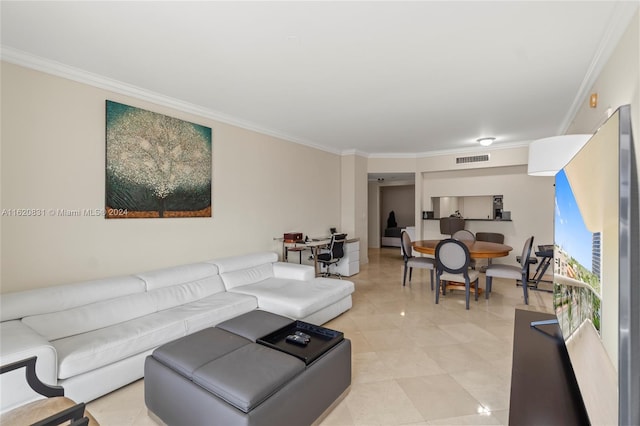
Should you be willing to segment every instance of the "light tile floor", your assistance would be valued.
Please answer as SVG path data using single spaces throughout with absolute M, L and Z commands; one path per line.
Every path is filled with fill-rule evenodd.
M 494 279 L 492 297 L 487 301 L 482 294 L 477 302 L 471 300 L 470 311 L 464 308 L 464 292 L 458 291 L 440 298 L 438 306 L 434 302 L 434 293 L 430 290 L 428 270 L 414 270 L 411 284 L 402 288 L 403 261 L 397 248 L 369 249 L 369 264 L 361 266 L 360 273 L 350 278 L 356 286 L 351 310 L 324 325 L 342 331 L 353 343 L 352 385 L 348 394 L 322 422 L 322 426 L 383 425 L 508 425 L 508 415 L 514 314 L 516 308 L 552 312 L 551 293 L 530 291 L 529 306 L 523 304 L 522 289 L 511 280 Z M 144 386 L 141 380 L 88 404 L 88 409 L 103 426 L 156 425 L 147 413 L 144 401 Z M 480 276 L 480 286 L 484 289 L 484 275 Z

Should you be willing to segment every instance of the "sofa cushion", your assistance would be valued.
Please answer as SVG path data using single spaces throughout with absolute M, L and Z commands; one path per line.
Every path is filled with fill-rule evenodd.
M 272 263 L 266 263 L 259 265 L 250 267 L 230 272 L 222 273 L 221 276 L 227 291 L 231 289 L 256 283 L 274 277 Z
M 182 265 L 136 274 L 134 274 L 145 282 L 147 291 L 155 290 L 166 287 L 198 281 L 218 275 L 218 270 L 217 266 L 211 263 L 197 263 Z M 225 291 L 221 281 L 218 291 Z
M 3 321 L 65 310 L 108 299 L 145 292 L 145 283 L 138 278 L 133 276 L 124 276 L 76 283 L 11 293 L 4 293 L 0 299 L 0 320 Z
M 315 267 L 308 265 L 303 265 L 291 263 L 280 262 L 272 263 L 273 269 L 274 277 L 280 278 L 300 280 L 308 281 L 314 279 L 316 275 Z
M 52 341 L 52 345 L 56 348 L 59 362 L 58 379 L 64 379 L 84 373 L 157 347 L 162 344 L 186 335 L 184 320 L 162 315 L 158 312 L 100 329 Z
M 257 252 L 257 253 L 235 256 L 213 260 L 209 262 L 217 266 L 220 274 L 226 273 L 258 266 L 265 264 L 271 264 L 278 261 L 278 255 L 273 252 Z
M 226 292 L 220 275 L 214 275 L 189 282 L 165 287 L 150 291 L 148 293 L 155 306 L 157 311 L 160 311 L 195 301 L 214 294 Z
M 295 319 L 302 319 L 321 309 L 350 295 L 354 290 L 354 285 L 351 281 L 322 278 L 316 278 L 310 281 L 301 281 L 272 278 L 258 283 L 232 288 L 231 292 L 253 295 L 258 299 L 258 308 Z
M 176 319 L 184 320 L 186 332 L 189 334 L 208 327 L 211 327 L 221 322 L 253 310 L 257 309 L 257 299 L 253 296 L 242 294 L 225 292 L 223 293 L 217 293 L 202 299 L 166 310 L 157 313 L 158 315 Z
M 88 332 L 127 321 L 150 314 L 156 311 L 155 305 L 148 293 L 139 293 L 102 301 L 57 312 L 26 317 L 22 319 L 24 323 L 49 340 L 53 340 Z

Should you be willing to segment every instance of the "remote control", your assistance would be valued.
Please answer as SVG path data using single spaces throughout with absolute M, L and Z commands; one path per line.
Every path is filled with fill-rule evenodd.
M 289 343 L 295 344 L 301 346 L 306 346 L 308 342 L 308 341 L 301 337 L 294 334 L 292 335 L 288 335 L 285 340 Z
M 298 336 L 303 338 L 304 339 L 308 341 L 306 342 L 310 341 L 311 337 L 307 334 L 300 331 L 296 331 L 294 334 Z

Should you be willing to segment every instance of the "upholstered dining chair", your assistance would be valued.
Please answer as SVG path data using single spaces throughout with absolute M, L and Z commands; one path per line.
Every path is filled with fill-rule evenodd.
M 534 237 L 532 236 L 525 241 L 520 259 L 520 266 L 499 264 L 492 264 L 488 266 L 485 273 L 486 275 L 486 291 L 485 298 L 489 298 L 489 294 L 491 291 L 493 277 L 520 280 L 522 280 L 522 284 L 525 304 L 528 304 L 528 276 L 529 264 L 528 260 L 530 256 L 533 244 Z
M 36 372 L 36 365 L 37 357 L 35 356 L 0 366 L 0 375 L 24 368 L 25 380 L 31 389 L 46 398 L 33 401 L 4 412 L 0 416 L 0 424 L 8 426 L 19 425 L 56 426 L 60 425 L 79 426 L 99 426 L 98 422 L 86 409 L 85 403 L 77 403 L 65 396 L 65 391 L 63 387 L 46 384 L 39 379 Z
M 412 243 L 410 237 L 406 231 L 402 231 L 401 236 L 401 245 L 404 263 L 403 287 L 405 286 L 407 274 L 409 270 L 409 280 L 411 283 L 412 270 L 415 268 L 430 269 L 430 278 L 431 290 L 434 290 L 434 280 L 435 258 L 417 257 L 413 255 Z
M 436 296 L 435 303 L 438 304 L 441 289 L 444 296 L 446 292 L 446 286 L 442 283 L 448 281 L 465 282 L 465 293 L 466 309 L 469 310 L 470 288 L 472 281 L 474 284 L 476 302 L 478 298 L 478 286 L 479 274 L 477 271 L 468 269 L 471 260 L 469 251 L 466 245 L 461 241 L 454 239 L 446 239 L 441 241 L 437 244 L 435 252 L 436 264 Z
M 475 235 L 470 231 L 465 229 L 463 229 L 455 232 L 452 236 L 452 238 L 461 241 L 475 241 L 476 239 Z
M 494 242 L 492 243 L 504 244 L 504 234 L 500 233 L 490 232 L 477 232 L 475 236 L 477 241 Z M 487 265 L 480 267 L 480 272 L 485 272 L 487 267 L 492 264 L 492 259 L 488 257 L 487 261 Z
M 471 231 L 464 229 L 463 229 L 456 231 L 452 236 L 452 238 L 457 240 L 460 241 L 467 241 L 474 242 L 476 241 L 476 237 Z M 469 267 L 473 269 L 477 268 L 476 267 L 476 263 L 475 259 L 471 259 L 470 262 Z
M 344 246 L 347 234 L 332 234 L 329 246 L 329 250 L 325 253 L 321 253 L 317 255 L 317 262 L 325 267 L 327 271 L 323 274 L 326 278 L 331 275 L 331 266 L 335 266 L 344 256 Z M 338 278 L 342 278 L 340 273 L 334 273 Z

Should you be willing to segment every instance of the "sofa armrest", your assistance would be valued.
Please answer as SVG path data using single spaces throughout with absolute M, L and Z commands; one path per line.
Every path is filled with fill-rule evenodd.
M 274 277 L 279 278 L 306 281 L 312 280 L 315 276 L 315 271 L 313 266 L 281 262 L 274 262 L 273 265 L 273 269 Z
M 37 377 L 43 382 L 50 385 L 57 385 L 57 354 L 55 348 L 44 338 L 18 320 L 0 322 L 0 334 L 1 338 L 0 353 L 0 365 L 7 365 L 33 356 L 37 357 L 36 370 Z M 3 412 L 42 397 L 29 387 L 23 369 L 19 369 L 0 375 L 0 392 L 2 396 L 0 410 Z

